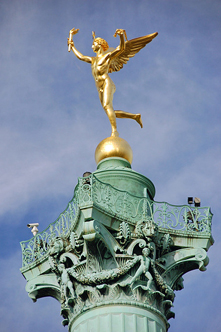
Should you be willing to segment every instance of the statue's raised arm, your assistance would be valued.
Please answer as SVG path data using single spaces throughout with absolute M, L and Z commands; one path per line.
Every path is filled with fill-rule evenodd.
M 73 34 L 77 33 L 79 29 L 71 29 L 68 41 L 69 47 L 80 60 L 91 63 L 92 74 L 94 78 L 96 87 L 98 91 L 100 102 L 110 121 L 112 130 L 111 136 L 118 136 L 116 118 L 127 118 L 134 119 L 142 128 L 143 126 L 140 114 L 135 114 L 113 109 L 113 95 L 116 89 L 114 84 L 108 74 L 114 71 L 119 71 L 127 61 L 137 53 L 157 36 L 157 32 L 149 35 L 137 38 L 131 40 L 127 40 L 126 30 L 121 29 L 117 29 L 114 35 L 115 38 L 118 34 L 120 38 L 120 45 L 114 49 L 110 48 L 107 42 L 103 39 L 99 37 L 95 38 L 95 33 L 93 33 L 93 41 L 92 48 L 96 55 L 95 57 L 83 56 L 75 47 L 72 38 Z
M 109 73 L 113 72 L 114 71 L 118 71 L 123 68 L 123 65 L 127 63 L 129 59 L 133 57 L 143 48 L 150 42 L 158 35 L 158 32 L 155 32 L 155 33 L 140 37 L 136 38 L 130 40 L 125 42 L 125 46 L 123 51 L 116 57 L 112 61 L 109 69 Z M 115 32 L 114 37 L 116 37 L 116 33 Z M 126 39 L 127 39 L 126 35 L 126 31 L 125 34 Z
M 124 29 L 117 29 L 114 35 L 115 38 L 118 34 L 120 38 L 120 44 L 113 52 L 112 50 L 110 57 L 111 55 L 111 60 L 112 60 L 116 57 L 120 56 L 120 55 L 125 49 L 125 38 L 127 41 L 127 37 L 126 32 Z
M 83 61 L 90 63 L 92 62 L 92 58 L 88 56 L 85 56 L 78 51 L 75 46 L 72 37 L 73 39 L 73 35 L 78 33 L 79 29 L 78 29 L 72 28 L 74 29 L 71 29 L 69 33 L 68 44 L 68 51 L 70 52 L 72 50 L 74 54 L 75 54 L 77 58 Z

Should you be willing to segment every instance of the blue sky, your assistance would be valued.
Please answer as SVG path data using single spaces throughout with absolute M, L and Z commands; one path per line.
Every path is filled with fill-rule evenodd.
M 177 292 L 174 307 L 176 318 L 170 320 L 170 332 L 219 331 L 221 325 L 220 310 L 221 287 L 220 283 L 221 265 L 219 254 L 221 250 L 220 201 L 221 164 L 220 141 L 220 125 L 221 85 L 220 81 L 221 27 L 221 2 L 205 0 L 167 1 L 86 1 L 44 1 L 12 0 L 0 2 L 0 66 L 1 70 L 0 93 L 1 160 L 0 165 L 1 186 L 0 197 L 0 234 L 1 300 L 0 309 L 1 331 L 68 331 L 61 326 L 60 307 L 56 300 L 48 298 L 40 299 L 34 305 L 25 291 L 26 282 L 20 273 L 21 259 L 20 241 L 29 239 L 32 235 L 26 225 L 30 222 L 40 222 L 39 231 L 43 230 L 58 217 L 72 197 L 77 178 L 87 171 L 94 171 L 96 167 L 94 156 L 95 148 L 102 139 L 110 135 L 110 123 L 100 104 L 89 65 L 76 59 L 73 54 L 67 52 L 67 39 L 70 28 L 80 28 L 78 35 L 74 36 L 76 46 L 84 55 L 93 55 L 91 47 L 92 40 L 91 31 L 95 31 L 96 35 L 106 39 L 110 46 L 116 47 L 120 41 L 112 36 L 117 28 L 125 28 L 129 39 L 158 31 L 159 35 L 119 72 L 110 75 L 117 88 L 114 98 L 115 109 L 141 113 L 144 126 L 142 130 L 134 121 L 118 119 L 119 135 L 127 140 L 133 149 L 134 158 L 132 168 L 148 177 L 156 186 L 156 201 L 166 201 L 172 204 L 186 204 L 187 196 L 201 197 L 202 206 L 211 206 L 213 214 L 213 235 L 216 243 L 209 250 L 210 263 L 206 272 L 194 271 L 184 276 L 184 290 Z

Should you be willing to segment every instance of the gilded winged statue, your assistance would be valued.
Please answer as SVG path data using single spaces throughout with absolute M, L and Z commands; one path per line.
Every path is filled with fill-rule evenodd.
M 78 51 L 75 46 L 72 37 L 80 30 L 73 28 L 70 32 L 68 40 L 68 51 L 72 50 L 76 57 L 81 60 L 91 64 L 92 74 L 93 75 L 98 92 L 101 104 L 109 119 L 112 130 L 111 136 L 119 136 L 117 129 L 116 118 L 128 118 L 136 120 L 142 129 L 143 126 L 140 114 L 135 114 L 113 109 L 113 95 L 116 90 L 115 86 L 108 74 L 114 71 L 119 71 L 127 61 L 137 53 L 156 37 L 159 34 L 156 32 L 152 34 L 130 40 L 127 40 L 126 30 L 121 29 L 117 29 L 114 35 L 115 38 L 118 34 L 120 38 L 120 45 L 114 49 L 109 47 L 107 42 L 103 39 L 99 37 L 95 38 L 95 33 L 93 33 L 93 41 L 92 48 L 96 55 L 95 57 L 85 56 Z

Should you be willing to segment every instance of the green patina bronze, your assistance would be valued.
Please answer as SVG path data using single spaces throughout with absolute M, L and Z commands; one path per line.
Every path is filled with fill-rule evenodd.
M 174 316 L 171 309 L 176 291 L 182 289 L 182 275 L 194 269 L 205 270 L 208 263 L 207 251 L 213 243 L 211 232 L 212 213 L 208 207 L 175 206 L 167 203 L 154 201 L 155 189 L 153 183 L 146 177 L 132 170 L 128 162 L 120 158 L 108 158 L 99 163 L 97 170 L 88 177 L 79 178 L 73 197 L 66 209 L 55 222 L 51 223 L 45 231 L 39 233 L 30 240 L 21 242 L 23 262 L 22 273 L 27 281 L 26 291 L 35 302 L 38 298 L 49 296 L 56 298 L 61 304 L 61 313 L 64 319 L 62 325 L 68 325 L 71 332 L 101 331 L 105 325 L 107 331 L 132 332 L 164 332 L 169 328 L 168 319 Z

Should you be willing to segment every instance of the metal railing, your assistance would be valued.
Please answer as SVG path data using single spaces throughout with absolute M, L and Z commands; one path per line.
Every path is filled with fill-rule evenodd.
M 74 224 L 78 217 L 80 211 L 78 206 L 76 196 L 69 203 L 65 211 L 61 213 L 57 220 L 49 225 L 45 230 L 39 233 L 29 240 L 21 242 L 22 254 L 22 262 L 23 266 L 26 266 L 38 259 L 45 256 L 51 243 L 54 242 L 57 237 L 63 237 L 68 234 L 69 231 Z
M 98 180 L 95 175 L 91 174 L 88 178 L 79 178 L 78 185 L 76 186 L 74 198 L 70 202 L 66 210 L 59 216 L 57 220 L 49 225 L 43 232 L 39 233 L 30 240 L 21 242 L 23 262 L 23 266 L 26 266 L 46 255 L 50 244 L 58 237 L 62 237 L 67 236 L 69 232 L 73 229 L 78 218 L 81 208 L 85 208 L 95 206 L 104 213 L 116 218 L 127 222 L 134 225 L 139 221 L 151 221 L 159 226 L 159 230 L 169 230 L 185 232 L 189 234 L 202 234 L 211 235 L 211 228 L 212 214 L 209 207 L 192 207 L 187 205 L 177 206 L 169 204 L 165 202 L 157 202 L 149 200 L 147 197 L 137 197 L 125 191 L 122 191 Z
M 146 197 L 137 197 L 127 192 L 117 189 L 109 184 L 104 183 L 99 180 L 92 174 L 89 178 L 79 178 L 78 199 L 80 207 L 85 207 L 89 205 L 95 205 L 102 211 L 134 225 L 141 220 L 146 221 L 151 220 L 157 224 L 159 228 L 183 231 L 188 232 L 202 232 L 207 234 L 211 234 L 211 228 L 212 214 L 209 207 L 193 207 L 186 205 L 172 205 L 168 203 L 152 201 Z

